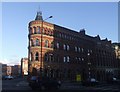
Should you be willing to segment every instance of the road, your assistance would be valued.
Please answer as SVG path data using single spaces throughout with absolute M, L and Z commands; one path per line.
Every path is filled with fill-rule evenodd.
M 75 91 L 82 92 L 89 92 L 87 91 L 92 92 L 120 92 L 119 89 L 119 85 L 114 85 L 106 84 L 108 85 L 104 84 L 93 87 L 87 87 L 83 86 L 78 83 L 72 83 L 66 82 L 62 83 L 61 89 L 56 92 L 60 91 L 58 92 L 62 91 L 66 91 L 70 92 L 71 90 L 71 92 Z M 2 83 L 2 92 L 11 92 L 9 91 L 14 92 L 25 92 L 23 91 L 27 92 L 25 91 L 33 92 L 29 86 L 28 85 L 28 81 L 27 83 L 26 78 L 15 78 L 17 79 L 9 80 L 3 80 Z
M 2 83 L 2 90 L 31 90 L 30 87 L 29 87 L 27 82 L 26 79 L 22 78 L 15 78 L 17 79 L 9 80 L 3 80 Z

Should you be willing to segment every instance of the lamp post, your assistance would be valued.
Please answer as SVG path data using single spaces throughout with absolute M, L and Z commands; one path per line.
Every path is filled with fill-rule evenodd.
M 40 67 L 40 74 L 42 74 L 42 70 L 43 66 L 41 65 L 43 65 L 42 58 L 42 40 L 43 36 L 42 38 L 43 34 L 43 22 L 48 19 L 53 17 L 54 16 L 49 16 L 49 17 L 41 21 L 41 60 L 40 64 L 41 62 Z

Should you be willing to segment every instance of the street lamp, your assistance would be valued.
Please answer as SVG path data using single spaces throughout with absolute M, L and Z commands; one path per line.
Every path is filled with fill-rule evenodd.
M 49 17 L 41 21 L 41 60 L 40 69 L 40 73 L 42 73 L 42 69 L 43 67 L 42 64 L 43 66 L 42 57 L 42 40 L 43 36 L 42 38 L 43 34 L 43 22 L 48 19 L 53 17 L 54 16 L 49 16 Z

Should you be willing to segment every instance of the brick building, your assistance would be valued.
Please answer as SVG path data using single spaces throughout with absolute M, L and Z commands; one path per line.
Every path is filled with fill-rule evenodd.
M 81 80 L 85 80 L 89 78 L 94 78 L 100 81 L 104 81 L 107 80 L 108 76 L 114 77 L 114 71 L 117 70 L 118 66 L 117 67 L 116 60 L 114 50 L 113 50 L 111 41 L 108 41 L 107 38 L 103 40 L 100 39 L 99 35 L 94 37 L 90 36 L 86 34 L 84 29 L 82 29 L 78 32 L 75 31 L 64 27 L 59 26 L 55 24 L 49 23 L 43 20 L 41 12 L 37 12 L 37 14 L 35 20 L 31 21 L 29 24 L 29 32 L 28 37 L 29 41 L 28 50 L 29 72 L 29 75 L 33 74 L 32 70 L 33 72 L 34 68 L 37 71 L 34 71 L 37 74 L 41 74 L 49 76 L 58 78 L 62 80 L 76 80 L 76 76 L 79 75 L 81 76 Z
M 120 59 L 120 43 L 113 43 L 113 46 L 116 56 L 117 59 Z
M 12 73 L 10 74 L 13 76 L 19 76 L 21 72 L 20 73 L 21 69 L 21 66 L 19 65 L 13 65 L 15 66 L 11 66 Z
M 117 61 L 118 70 L 116 71 L 118 75 L 119 76 L 120 76 L 120 43 L 113 43 L 113 48 L 115 52 Z M 120 80 L 120 77 L 117 78 L 119 78 Z
M 21 74 L 24 75 L 28 75 L 28 58 L 22 58 L 21 61 Z
M 11 75 L 12 73 L 12 67 L 11 66 L 7 66 L 7 75 Z
M 7 64 L 2 64 L 2 76 L 6 76 L 7 74 Z

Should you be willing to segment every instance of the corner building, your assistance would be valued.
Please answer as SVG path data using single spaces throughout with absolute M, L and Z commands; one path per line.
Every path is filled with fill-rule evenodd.
M 74 81 L 76 80 L 76 76 L 79 75 L 80 76 L 80 80 L 86 80 L 89 78 L 94 78 L 100 81 L 104 81 L 106 80 L 108 75 L 106 74 L 109 73 L 112 77 L 114 74 L 114 70 L 117 69 L 115 65 L 116 63 L 115 54 L 112 49 L 112 46 L 111 41 L 106 40 L 108 39 L 101 40 L 99 36 L 93 37 L 86 35 L 84 29 L 81 29 L 79 33 L 73 30 L 59 26 L 58 25 L 49 23 L 43 20 L 41 12 L 37 12 L 37 14 L 35 20 L 31 21 L 29 24 L 29 33 L 28 37 L 29 41 L 28 51 L 29 71 L 28 70 L 29 75 L 35 74 L 38 75 L 40 74 L 61 79 L 62 80 L 69 80 Z

